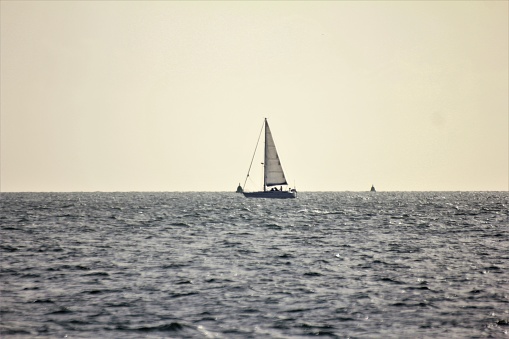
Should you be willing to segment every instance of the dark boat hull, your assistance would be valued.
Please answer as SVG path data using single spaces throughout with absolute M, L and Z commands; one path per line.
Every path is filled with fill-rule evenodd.
M 258 192 L 243 192 L 244 196 L 248 198 L 264 198 L 281 199 L 296 198 L 297 193 L 295 192 L 297 191 L 262 191 Z

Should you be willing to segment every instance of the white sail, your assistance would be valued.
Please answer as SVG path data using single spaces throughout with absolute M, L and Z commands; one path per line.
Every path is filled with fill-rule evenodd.
M 265 186 L 286 185 L 287 183 L 281 164 L 279 158 L 275 145 L 267 120 L 265 120 L 265 147 L 264 168 Z

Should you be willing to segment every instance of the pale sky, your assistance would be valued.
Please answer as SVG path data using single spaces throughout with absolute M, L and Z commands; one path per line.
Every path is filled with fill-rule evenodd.
M 509 190 L 509 1 L 372 1 L 278 2 L 1 1 L 1 101 L 0 191 L 232 191 L 244 181 L 264 117 L 268 119 L 288 181 L 302 191 L 367 191 L 373 183 L 379 191 Z M 247 187 L 256 190 L 263 177 L 254 173 Z M 255 160 L 257 171 L 261 160 Z

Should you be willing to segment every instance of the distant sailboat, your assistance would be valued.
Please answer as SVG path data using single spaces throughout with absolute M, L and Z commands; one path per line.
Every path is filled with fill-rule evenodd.
M 370 191 L 372 192 L 376 192 L 376 190 L 374 186 L 375 185 L 372 185 Z
M 241 185 L 240 186 L 240 182 L 236 190 L 236 193 L 242 193 L 243 191 L 243 189 Z
M 267 120 L 266 118 L 264 121 L 265 137 L 264 162 L 263 161 L 264 171 L 264 180 L 263 191 L 255 192 L 245 192 L 244 188 L 242 189 L 245 197 L 252 198 L 295 198 L 297 194 L 296 190 L 294 189 L 283 190 L 283 185 L 288 185 L 281 164 Z M 244 187 L 247 181 L 253 160 L 252 160 L 249 168 Z M 280 189 L 276 188 L 280 185 Z

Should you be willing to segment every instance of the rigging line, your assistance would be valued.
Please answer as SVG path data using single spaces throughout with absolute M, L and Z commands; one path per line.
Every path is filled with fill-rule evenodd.
M 263 129 L 263 128 L 265 124 L 265 119 L 263 125 L 262 123 L 262 127 L 260 131 L 260 132 L 253 155 L 248 171 L 243 187 L 243 191 L 244 189 L 250 172 L 254 158 L 256 154 L 256 152 L 259 142 Z

